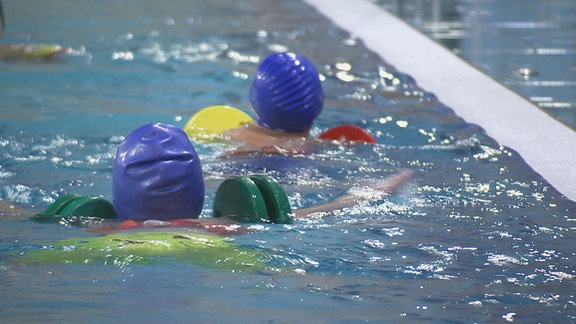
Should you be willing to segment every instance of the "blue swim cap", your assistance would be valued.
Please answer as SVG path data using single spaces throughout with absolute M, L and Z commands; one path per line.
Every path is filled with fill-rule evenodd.
M 258 116 L 257 120 L 259 124 L 270 129 L 291 132 L 301 132 L 309 130 L 314 120 L 320 113 L 323 107 L 324 95 L 318 73 L 311 62 L 305 57 L 298 54 L 284 52 L 272 54 L 263 60 L 258 69 L 251 88 L 250 97 L 253 110 Z
M 113 169 L 113 186 L 112 190 L 113 202 L 118 218 L 135 220 L 158 219 L 197 218 L 202 211 L 205 195 L 205 189 L 201 165 L 198 155 L 185 132 L 175 126 L 163 124 L 148 124 L 137 129 L 126 137 L 124 141 L 119 145 Z

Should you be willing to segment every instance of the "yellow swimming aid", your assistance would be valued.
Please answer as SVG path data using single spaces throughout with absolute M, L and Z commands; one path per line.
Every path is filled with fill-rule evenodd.
M 18 258 L 19 262 L 28 263 L 98 264 L 122 266 L 132 264 L 148 264 L 166 262 L 171 260 L 191 263 L 202 267 L 225 270 L 248 271 L 268 269 L 273 269 L 265 263 L 266 254 L 258 250 L 243 248 L 233 243 L 233 239 L 184 231 L 164 232 L 146 232 L 130 231 L 94 237 L 76 238 L 63 240 L 43 249 L 20 252 Z
M 28 59 L 32 59 L 49 58 L 59 54 L 66 50 L 66 49 L 59 45 L 53 44 L 37 44 L 33 45 L 26 46 L 30 49 L 29 50 L 25 50 L 22 55 L 22 57 Z
M 69 49 L 56 44 L 0 44 L 0 58 L 11 60 L 41 60 L 50 59 L 67 52 Z
M 217 105 L 202 109 L 192 116 L 183 129 L 189 137 L 195 140 L 206 141 L 212 141 L 222 137 L 225 130 L 242 126 L 243 125 L 253 120 L 248 114 L 238 109 L 229 106 Z

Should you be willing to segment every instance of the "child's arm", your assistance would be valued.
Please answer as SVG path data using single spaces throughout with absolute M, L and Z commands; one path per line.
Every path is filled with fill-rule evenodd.
M 9 217 L 20 218 L 27 217 L 31 216 L 31 213 L 27 211 L 1 199 L 0 200 L 0 216 L 5 217 Z
M 317 216 L 325 216 L 317 213 L 326 213 L 352 206 L 362 199 L 369 199 L 374 197 L 364 197 L 359 193 L 351 193 L 335 200 L 324 204 L 294 210 L 294 218 L 307 218 Z M 374 187 L 370 188 L 380 197 L 387 196 L 397 191 L 412 177 L 413 171 L 409 170 L 401 170 L 401 171 L 386 178 L 374 182 Z

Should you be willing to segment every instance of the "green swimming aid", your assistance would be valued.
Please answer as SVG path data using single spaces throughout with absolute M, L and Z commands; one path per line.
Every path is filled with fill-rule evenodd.
M 59 241 L 48 248 L 19 252 L 17 257 L 20 262 L 29 263 L 97 264 L 116 265 L 123 266 L 131 264 L 151 264 L 172 261 L 188 262 L 205 268 L 226 270 L 245 271 L 270 270 L 275 268 L 266 264 L 267 254 L 262 251 L 240 247 L 233 243 L 233 239 L 221 237 L 182 231 L 166 232 L 135 232 L 131 231 L 104 235 L 96 237 L 76 238 Z
M 275 179 L 267 175 L 259 174 L 261 175 L 243 176 L 234 176 L 227 179 L 221 184 L 217 190 L 213 206 L 213 217 L 232 216 L 236 221 L 244 223 L 269 223 L 288 224 L 292 223 L 290 204 L 285 192 Z
M 59 198 L 42 212 L 31 217 L 32 220 L 47 223 L 56 223 L 60 222 L 68 217 L 97 218 L 104 219 L 117 219 L 113 205 L 103 198 L 97 197 L 70 195 L 66 195 Z

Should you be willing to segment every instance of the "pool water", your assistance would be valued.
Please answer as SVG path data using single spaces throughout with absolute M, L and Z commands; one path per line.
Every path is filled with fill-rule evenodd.
M 0 62 L 0 197 L 32 212 L 39 212 L 57 197 L 69 193 L 111 197 L 111 169 L 116 147 L 125 135 L 146 122 L 164 122 L 182 126 L 195 111 L 212 104 L 228 104 L 249 111 L 248 88 L 259 61 L 273 51 L 294 50 L 312 59 L 322 75 L 327 102 L 313 129 L 314 134 L 343 122 L 366 126 L 377 138 L 379 145 L 322 146 L 312 155 L 294 156 L 225 157 L 221 154 L 233 146 L 226 144 L 197 144 L 207 183 L 207 201 L 202 217 L 208 217 L 216 187 L 228 175 L 266 172 L 277 178 L 285 189 L 294 208 L 307 206 L 336 198 L 361 181 L 388 176 L 401 167 L 415 170 L 415 176 L 402 191 L 385 200 L 366 203 L 320 220 L 300 221 L 290 225 L 264 225 L 254 233 L 234 237 L 237 245 L 267 252 L 280 271 L 234 271 L 216 270 L 170 259 L 158 264 L 23 264 L 14 253 L 25 253 L 67 238 L 95 236 L 83 227 L 36 223 L 8 213 L 0 217 L 0 317 L 7 321 L 155 322 L 159 321 L 332 322 L 378 321 L 401 322 L 470 322 L 529 321 L 570 323 L 576 320 L 575 222 L 576 204 L 561 195 L 529 167 L 512 148 L 502 147 L 475 125 L 466 123 L 432 94 L 418 87 L 410 77 L 368 51 L 364 45 L 300 2 L 252 0 L 231 3 L 227 1 L 119 1 L 104 4 L 92 1 L 36 0 L 4 0 L 7 29 L 3 42 L 57 42 L 74 48 L 71 54 L 51 63 Z
M 572 128 L 576 130 L 576 62 L 574 58 L 576 54 L 576 39 L 574 35 L 576 28 L 576 2 L 563 0 L 540 1 L 536 0 L 512 0 L 504 2 L 495 0 L 435 0 L 431 1 L 405 0 L 375 0 L 375 2 L 404 20 L 486 73 L 523 96 L 548 113 Z

